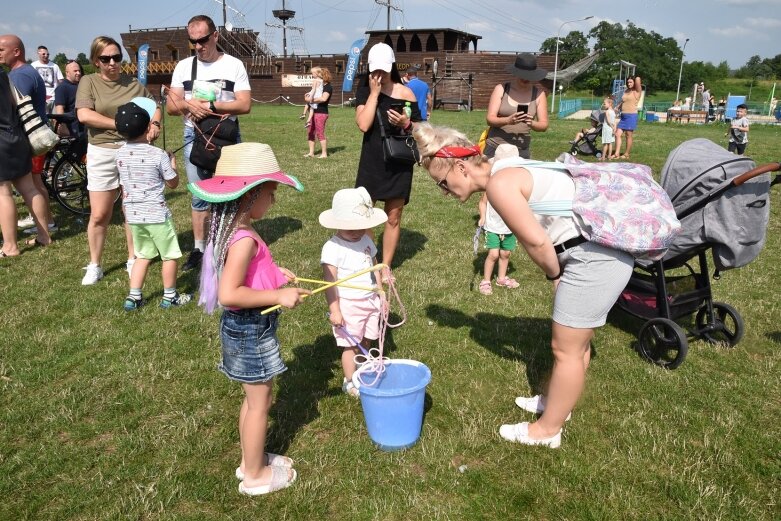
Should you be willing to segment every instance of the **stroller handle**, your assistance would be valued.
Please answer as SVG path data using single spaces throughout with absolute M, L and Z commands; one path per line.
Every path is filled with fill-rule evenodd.
M 762 174 L 781 170 L 781 163 L 775 162 L 758 166 L 751 170 L 733 178 L 733 186 L 739 186 L 749 180 Z M 772 184 L 778 182 L 779 177 L 777 175 Z

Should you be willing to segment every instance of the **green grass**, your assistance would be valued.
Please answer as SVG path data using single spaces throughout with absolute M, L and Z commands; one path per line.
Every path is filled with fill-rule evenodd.
M 390 357 L 420 359 L 432 369 L 423 434 L 415 447 L 397 454 L 377 451 L 366 434 L 360 404 L 341 393 L 339 358 L 325 316 L 325 301 L 316 297 L 281 317 L 280 337 L 289 371 L 277 380 L 267 448 L 295 458 L 300 479 L 288 490 L 253 500 L 240 496 L 232 473 L 240 458 L 236 422 L 243 391 L 215 370 L 219 354 L 218 315 L 208 316 L 195 306 L 165 311 L 153 305 L 128 314 L 121 307 L 128 285 L 122 229 L 117 219 L 110 229 L 104 260 L 106 278 L 92 288 L 79 285 L 88 257 L 83 223 L 53 207 L 63 228 L 51 249 L 24 248 L 22 257 L 0 260 L 0 519 L 302 519 L 402 520 L 421 519 L 703 519 L 779 519 L 781 515 L 779 324 L 779 193 L 772 194 L 772 217 L 763 254 L 750 265 L 725 273 L 714 284 L 715 298 L 733 304 L 746 320 L 746 336 L 736 349 L 728 349 L 692 339 L 688 359 L 676 371 L 666 371 L 642 361 L 632 349 L 641 323 L 616 311 L 596 336 L 594 358 L 584 395 L 566 430 L 561 450 L 515 446 L 498 438 L 498 425 L 533 418 L 515 407 L 513 397 L 539 389 L 550 366 L 550 285 L 523 252 L 512 254 L 511 273 L 523 284 L 517 291 L 498 289 L 488 298 L 475 291 L 483 256 L 474 257 L 470 247 L 477 215 L 477 197 L 464 206 L 441 196 L 423 171 L 417 171 L 394 272 L 408 315 L 406 324 L 387 335 Z M 327 160 L 303 159 L 307 145 L 296 107 L 256 106 L 253 115 L 242 120 L 243 138 L 271 143 L 284 169 L 300 177 L 307 189 L 302 195 L 280 187 L 277 204 L 258 226 L 279 263 L 303 277 L 319 278 L 319 250 L 330 234 L 316 223 L 319 212 L 329 207 L 334 190 L 353 185 L 361 141 L 350 110 L 334 110 L 327 127 L 332 156 Z M 659 172 L 670 150 L 686 139 L 704 135 L 724 145 L 724 126 L 670 126 L 640 122 L 632 157 Z M 554 121 L 551 131 L 533 136 L 533 157 L 550 160 L 564 150 L 582 121 Z M 759 163 L 778 159 L 781 127 L 754 125 L 748 150 Z M 183 250 L 190 250 L 188 191 L 182 186 L 169 195 Z M 434 123 L 456 126 L 476 138 L 484 126 L 484 113 L 435 112 Z M 159 263 L 152 265 L 144 293 L 155 301 L 162 296 Z M 167 149 L 181 144 L 181 124 L 167 117 Z M 195 276 L 179 274 L 180 289 L 196 290 Z

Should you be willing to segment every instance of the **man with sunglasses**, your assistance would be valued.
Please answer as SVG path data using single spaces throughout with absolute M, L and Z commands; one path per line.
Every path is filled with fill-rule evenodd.
M 234 120 L 236 115 L 249 113 L 251 109 L 251 94 L 249 80 L 244 64 L 239 60 L 220 51 L 217 46 L 219 34 L 212 19 L 204 14 L 192 17 L 187 25 L 188 38 L 195 55 L 180 61 L 174 69 L 168 96 L 167 111 L 169 115 L 182 115 L 184 119 L 184 156 L 188 182 L 192 183 L 213 177 L 213 173 L 193 165 L 189 160 L 193 141 L 198 130 L 193 124 L 210 115 L 230 114 Z M 183 271 L 199 268 L 205 249 L 209 204 L 193 195 L 191 209 L 194 247 L 183 267 Z
M 39 74 L 44 81 L 46 89 L 47 113 L 52 108 L 53 98 L 56 88 L 64 79 L 61 71 L 58 65 L 49 60 L 50 55 L 47 47 L 43 45 L 39 45 L 37 51 L 39 59 L 30 64 Z

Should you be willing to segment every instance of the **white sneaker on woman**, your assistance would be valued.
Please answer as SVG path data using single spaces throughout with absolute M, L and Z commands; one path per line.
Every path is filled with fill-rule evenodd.
M 95 264 L 90 264 L 82 269 L 87 270 L 82 280 L 82 285 L 92 285 L 96 284 L 99 280 L 103 278 L 103 270 L 99 265 Z
M 544 397 L 541 395 L 536 395 L 532 397 L 526 397 L 520 396 L 515 399 L 515 402 L 518 407 L 532 413 L 538 414 L 542 414 L 545 409 Z M 569 421 L 572 417 L 570 412 L 564 421 Z
M 506 424 L 501 426 L 499 430 L 500 436 L 509 441 L 529 445 L 539 445 L 546 446 L 550 448 L 558 448 L 561 444 L 561 430 L 553 436 L 548 438 L 536 439 L 530 438 L 528 432 L 529 422 L 523 422 L 516 424 Z

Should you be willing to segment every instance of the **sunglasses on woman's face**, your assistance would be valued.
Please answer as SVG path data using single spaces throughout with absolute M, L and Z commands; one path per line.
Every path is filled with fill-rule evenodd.
M 449 188 L 447 182 L 447 178 L 449 174 L 453 169 L 452 165 L 451 168 L 447 171 L 445 175 L 441 180 L 437 182 L 437 187 L 441 189 L 445 194 L 451 194 L 452 192 Z
M 115 54 L 113 55 L 102 55 L 98 57 L 99 61 L 104 64 L 108 64 L 112 60 L 116 63 L 120 63 L 122 59 L 122 54 Z
M 209 41 L 213 34 L 213 33 L 208 35 L 201 38 L 197 39 L 188 38 L 189 41 L 191 45 L 199 45 L 203 46 Z

